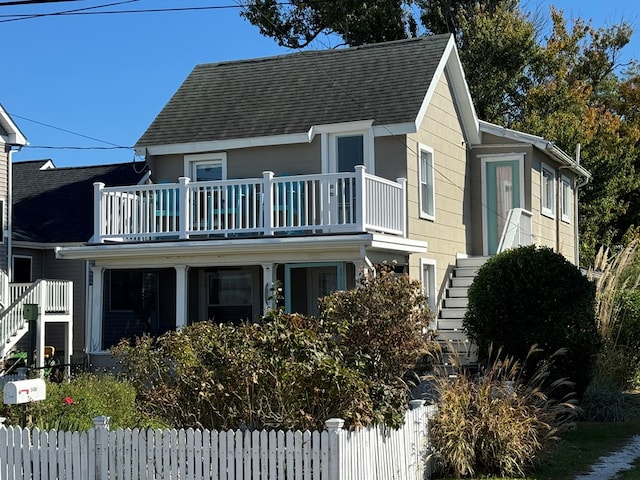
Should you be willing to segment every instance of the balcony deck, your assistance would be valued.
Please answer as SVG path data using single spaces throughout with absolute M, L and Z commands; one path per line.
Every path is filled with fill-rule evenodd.
M 107 188 L 101 183 L 95 183 L 94 242 L 121 241 L 141 242 L 168 239 L 187 239 L 244 236 L 269 236 L 294 233 L 300 234 L 377 232 L 406 237 L 406 179 L 399 179 L 395 182 L 366 173 L 364 167 L 357 166 L 355 172 L 274 177 L 273 172 L 264 172 L 262 178 L 200 182 L 193 182 L 182 176 L 177 184 L 168 183 Z

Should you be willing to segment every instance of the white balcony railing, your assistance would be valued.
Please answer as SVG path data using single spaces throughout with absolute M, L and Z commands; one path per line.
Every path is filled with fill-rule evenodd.
M 406 180 L 391 181 L 365 173 L 364 167 L 357 166 L 355 172 L 345 173 L 275 177 L 272 172 L 264 172 L 262 178 L 200 182 L 193 182 L 182 176 L 177 184 L 157 184 L 107 188 L 101 183 L 95 183 L 95 208 L 94 241 L 145 241 L 165 238 L 184 239 L 206 236 L 259 235 L 273 235 L 285 233 L 353 232 L 375 231 L 404 236 L 406 232 Z

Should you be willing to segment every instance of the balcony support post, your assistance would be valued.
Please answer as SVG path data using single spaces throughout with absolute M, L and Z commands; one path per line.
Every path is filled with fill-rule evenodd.
M 179 183 L 178 200 L 175 214 L 179 215 L 179 239 L 185 239 L 189 238 L 187 231 L 190 225 L 189 212 L 188 185 L 191 180 L 187 177 L 179 177 Z M 179 209 L 183 211 L 178 214 Z
M 94 236 L 93 241 L 97 243 L 104 243 L 102 236 L 103 228 L 102 230 L 102 225 L 106 218 L 106 214 L 104 217 L 102 214 L 102 190 L 105 186 L 105 184 L 101 182 L 96 182 L 92 185 L 94 185 Z
M 175 324 L 176 330 L 180 330 L 188 324 L 187 314 L 188 316 L 187 307 L 187 274 L 188 270 L 186 265 L 176 265 L 174 266 L 176 273 L 176 319 Z
M 402 193 L 401 210 L 402 232 L 403 237 L 407 238 L 408 234 L 407 229 L 407 203 L 408 199 L 407 194 L 407 179 L 402 177 L 396 179 L 397 183 L 401 185 L 402 189 Z
M 273 236 L 273 217 L 274 213 L 273 204 L 273 182 L 274 172 L 270 171 L 263 171 L 263 190 L 264 194 L 262 212 L 263 216 L 264 234 L 266 236 Z
M 366 218 L 366 212 L 367 202 L 365 201 L 366 191 L 365 173 L 366 167 L 362 165 L 356 165 L 355 168 L 356 189 L 355 204 L 355 210 L 356 230 L 360 232 L 365 232 Z

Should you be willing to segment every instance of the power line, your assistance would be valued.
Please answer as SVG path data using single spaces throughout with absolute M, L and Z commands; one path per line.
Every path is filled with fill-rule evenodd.
M 124 146 L 83 134 L 66 129 L 41 122 L 22 116 L 13 113 L 9 113 L 10 116 L 14 117 L 40 125 L 74 135 L 95 141 L 109 145 L 110 145 L 116 149 L 128 149 L 132 150 L 133 147 Z M 38 147 L 41 148 L 50 148 L 48 147 Z
M 58 12 L 43 14 L 15 15 L 5 15 L 10 18 L 4 20 L 0 20 L 0 23 L 3 23 L 21 20 L 44 17 L 52 16 L 56 16 L 69 14 L 102 8 L 136 2 L 141 0 L 125 0 L 123 1 L 82 8 Z
M 70 2 L 85 1 L 83 0 L 14 0 L 16 1 L 4 2 L 0 2 L 0 7 L 5 6 L 31 5 L 41 4 L 54 3 L 66 2 Z

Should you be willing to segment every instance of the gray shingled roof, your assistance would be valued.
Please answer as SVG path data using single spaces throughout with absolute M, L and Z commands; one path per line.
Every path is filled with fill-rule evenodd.
M 13 193 L 13 240 L 51 244 L 85 242 L 93 236 L 93 183 L 98 181 L 110 186 L 136 185 L 146 172 L 142 164 L 127 163 L 84 167 L 57 168 L 42 170 L 39 169 L 50 160 L 37 160 L 12 163 Z
M 197 65 L 136 144 L 137 147 L 257 137 L 307 132 L 312 125 L 317 125 L 373 119 L 375 126 L 414 122 L 449 39 L 449 35 L 432 36 L 335 50 L 309 51 L 267 58 Z

